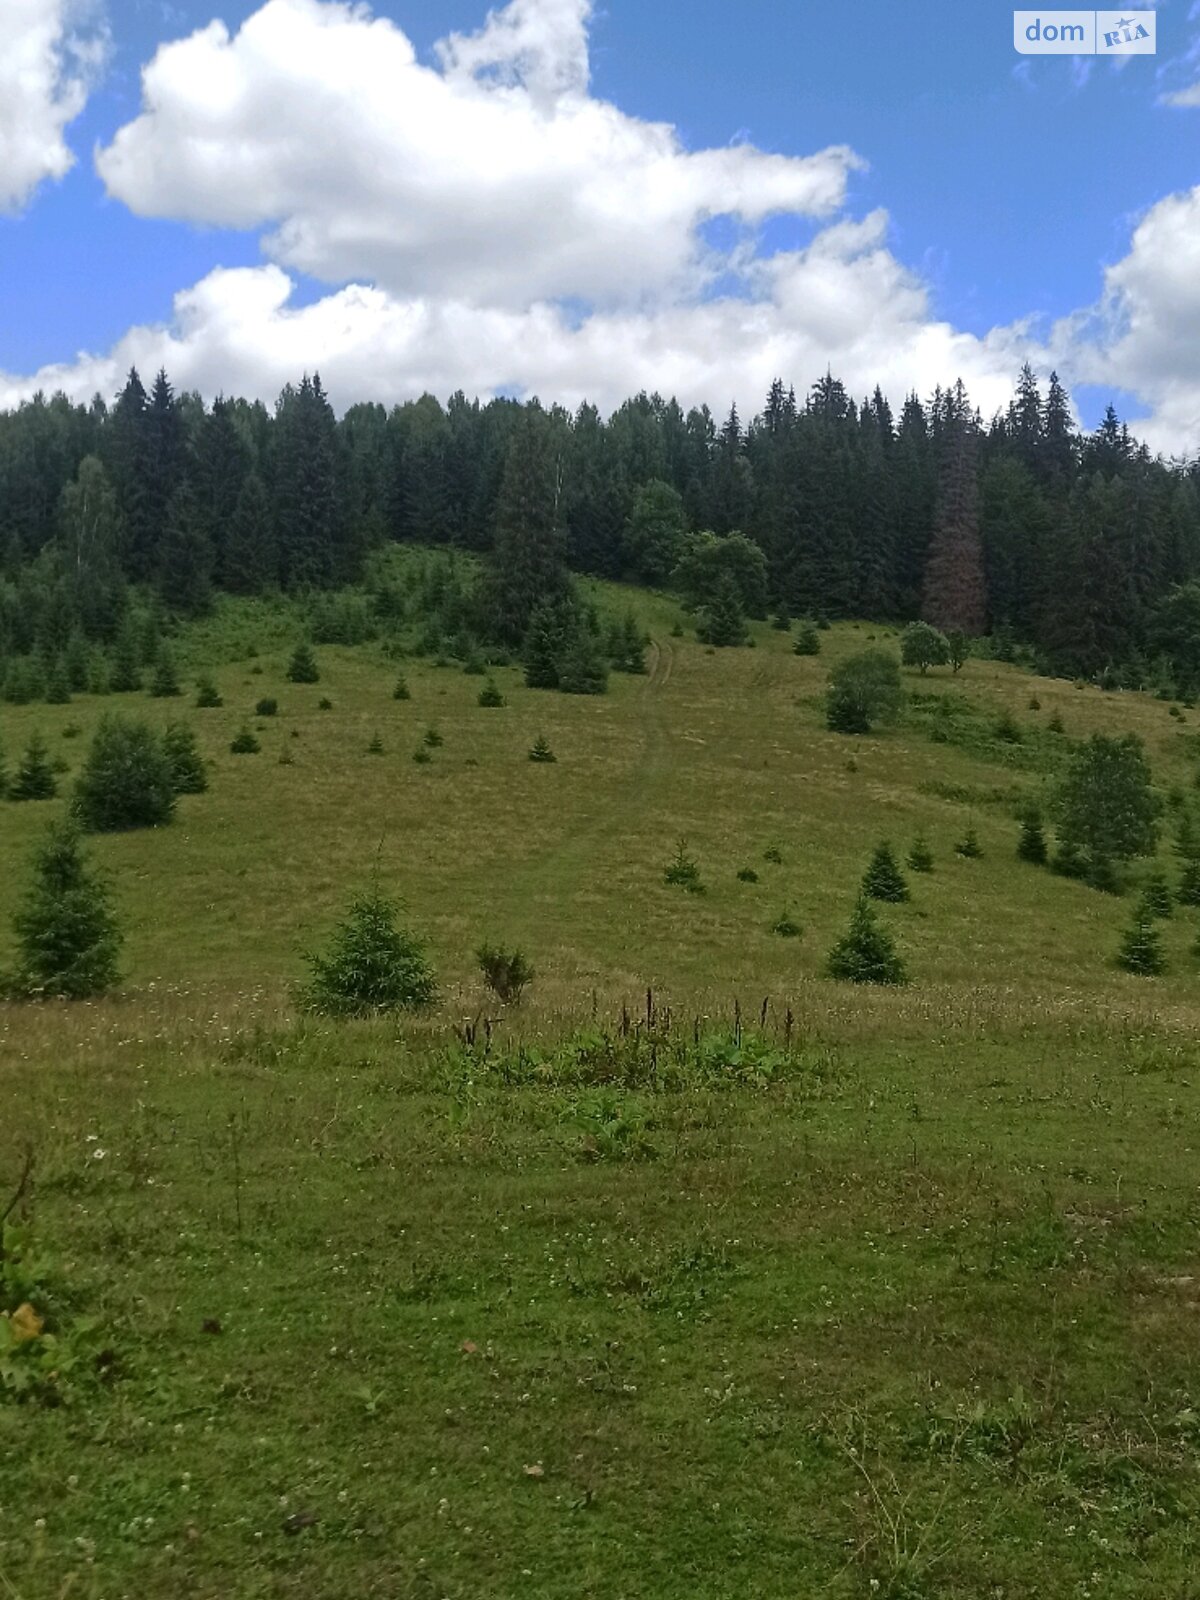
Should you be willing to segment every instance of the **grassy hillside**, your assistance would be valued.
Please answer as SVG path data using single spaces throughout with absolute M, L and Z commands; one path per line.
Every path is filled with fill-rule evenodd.
M 837 626 L 812 661 L 764 625 L 753 650 L 711 652 L 674 632 L 671 601 L 634 596 L 652 639 L 645 678 L 616 677 L 600 700 L 536 693 L 501 669 L 507 708 L 479 708 L 480 677 L 408 658 L 409 701 L 391 699 L 397 668 L 376 646 L 319 649 L 319 685 L 283 680 L 298 621 L 286 608 L 234 605 L 176 642 L 184 679 L 212 670 L 225 707 L 121 697 L 156 722 L 186 716 L 212 762 L 209 793 L 184 799 L 170 829 L 92 841 L 128 930 L 126 991 L 95 1005 L 0 1008 L 0 1210 L 33 1149 L 33 1179 L 17 1207 L 33 1241 L 3 1269 L 59 1334 L 62 1377 L 20 1404 L 6 1393 L 15 1362 L 0 1343 L 0 1594 L 11 1597 L 490 1597 L 1087 1597 L 1194 1600 L 1200 1561 L 1200 1227 L 1195 912 L 1165 923 L 1168 976 L 1136 980 L 1110 962 L 1131 905 L 1017 862 L 1015 806 L 1048 790 L 1072 740 L 1096 729 L 1140 734 L 1163 792 L 1195 790 L 1194 713 L 1135 695 L 1106 695 L 985 661 L 908 680 L 916 699 L 898 728 L 857 740 L 825 732 L 820 698 L 830 662 L 883 630 Z M 446 997 L 436 1016 L 405 1025 L 297 1023 L 289 987 L 374 861 L 428 938 Z M 859 992 L 820 976 L 874 843 L 886 836 L 903 853 L 923 829 L 937 860 L 906 906 L 882 908 L 915 981 L 898 992 Z M 471 1048 L 457 1030 L 488 1005 L 470 954 L 485 935 L 523 945 L 539 971 L 526 1005 Z M 2 711 L 9 765 L 35 726 L 76 769 L 104 699 Z M 7 927 L 32 839 L 61 802 L 0 806 L 0 925 Z M 265 695 L 279 699 L 256 757 L 229 754 L 230 739 Z M 702 868 L 703 897 L 667 887 L 661 874 L 681 835 Z M 445 739 L 422 766 L 411 755 L 431 723 Z M 985 855 L 964 861 L 952 847 L 974 825 Z M 785 905 L 805 930 L 797 940 L 770 931 Z M 1002 711 L 1020 724 L 1019 743 L 996 736 Z M 558 762 L 527 761 L 543 731 Z

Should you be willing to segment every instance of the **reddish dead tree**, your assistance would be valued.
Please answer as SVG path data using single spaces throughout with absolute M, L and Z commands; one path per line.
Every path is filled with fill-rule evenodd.
M 985 633 L 987 621 L 986 583 L 978 507 L 978 424 L 961 381 L 944 398 L 940 434 L 940 466 L 937 514 L 925 573 L 923 619 L 945 632 L 959 631 L 971 637 Z

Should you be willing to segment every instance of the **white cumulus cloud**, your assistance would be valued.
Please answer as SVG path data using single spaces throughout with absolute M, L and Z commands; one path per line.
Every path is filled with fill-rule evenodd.
M 1117 387 L 1136 393 L 1152 410 L 1152 416 L 1137 424 L 1137 432 L 1153 448 L 1169 453 L 1200 455 L 1200 186 L 1168 197 L 1151 207 L 1135 227 L 1127 254 L 1105 271 L 1104 291 L 1096 306 L 1059 324 L 1050 340 L 1075 380 Z
M 364 278 L 397 295 L 440 295 L 515 308 L 546 297 L 617 303 L 690 292 L 727 262 L 712 260 L 702 241 L 702 223 L 726 214 L 751 227 L 774 213 L 829 217 L 841 204 L 858 158 L 844 146 L 801 157 L 772 155 L 745 145 L 689 153 L 669 126 L 636 119 L 588 93 L 586 0 L 515 0 L 472 37 L 454 36 L 439 47 L 441 70 L 423 65 L 402 30 L 360 6 L 324 0 L 268 0 L 234 35 L 220 22 L 160 49 L 143 73 L 144 110 L 96 158 L 108 191 L 139 215 L 266 231 L 265 250 L 272 259 L 333 284 Z
M 592 0 L 518 0 L 489 14 L 478 31 L 444 39 L 427 66 L 397 26 L 346 0 L 268 0 L 233 34 L 219 21 L 159 50 L 143 73 L 143 109 L 96 158 L 108 192 L 138 213 L 259 232 L 268 260 L 262 267 L 215 270 L 177 296 L 169 322 L 132 328 L 112 349 L 26 375 L 0 376 L 0 405 L 59 386 L 77 398 L 114 393 L 130 364 L 150 373 L 163 364 L 181 388 L 272 398 L 303 370 L 320 370 L 337 405 L 464 390 L 484 397 L 513 390 L 572 405 L 586 397 L 607 408 L 642 388 L 752 413 L 777 375 L 804 387 L 829 366 L 858 395 L 880 383 L 893 402 L 962 376 L 986 416 L 1007 402 L 1019 364 L 1056 365 L 1065 380 L 1132 390 L 1153 413 L 1138 431 L 1165 453 L 1200 452 L 1200 190 L 1163 198 L 1135 226 L 1126 256 L 1107 268 L 1099 301 L 1046 331 L 1028 319 L 977 337 L 939 319 L 926 283 L 893 253 L 886 212 L 849 215 L 846 188 L 860 158 L 843 146 L 803 156 L 768 153 L 745 143 L 689 151 L 671 126 L 631 117 L 591 91 L 588 52 Z M 774 214 L 809 219 L 813 234 L 805 247 L 763 255 L 755 229 Z M 299 304 L 294 274 L 302 271 L 328 284 L 328 293 Z M 705 241 L 705 222 L 733 218 L 723 250 Z
M 93 80 L 105 56 L 104 30 L 89 19 L 91 8 L 71 0 L 0 0 L 0 212 L 20 210 L 44 180 L 62 178 L 75 162 L 63 133 L 84 107 Z

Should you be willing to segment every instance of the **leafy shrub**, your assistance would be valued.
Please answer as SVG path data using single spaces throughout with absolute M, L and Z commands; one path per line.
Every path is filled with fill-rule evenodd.
M 803 927 L 793 919 L 789 909 L 785 907 L 773 925 L 771 931 L 778 936 L 784 938 L 797 938 L 803 935 Z
M 73 810 L 84 830 L 102 832 L 166 825 L 173 817 L 176 795 L 171 765 L 161 739 L 146 722 L 109 715 L 100 721 L 75 789 Z
M 278 700 L 273 697 L 264 697 L 257 701 L 255 708 L 255 715 L 264 718 L 275 717 L 278 713 Z
M 399 906 L 374 885 L 354 899 L 344 920 L 335 928 L 326 952 L 309 957 L 313 977 L 300 994 L 301 1003 L 309 1010 L 338 1018 L 423 1009 L 436 1000 L 436 982 L 420 941 L 398 925 Z
M 484 980 L 488 987 L 503 1004 L 519 1005 L 524 990 L 535 976 L 535 972 L 520 949 L 507 950 L 484 943 L 476 952 L 477 961 Z
M 736 875 L 738 881 L 745 883 L 755 884 L 759 882 L 759 874 L 752 868 L 747 866 L 739 869 Z
M 870 732 L 874 722 L 894 722 L 904 701 L 898 661 L 895 657 L 881 650 L 870 650 L 844 658 L 830 673 L 826 707 L 827 725 L 831 731 L 858 734 Z
M 922 675 L 932 666 L 949 664 L 951 658 L 950 645 L 946 636 L 937 629 L 924 622 L 917 621 L 909 625 L 904 631 L 901 638 L 901 654 L 904 665 L 918 667 Z

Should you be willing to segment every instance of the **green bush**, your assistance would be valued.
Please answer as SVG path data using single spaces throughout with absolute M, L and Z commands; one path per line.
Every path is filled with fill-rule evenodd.
M 255 735 L 247 726 L 243 725 L 230 744 L 230 753 L 240 755 L 258 753 L 261 747 L 259 741 Z
M 485 943 L 475 953 L 484 982 L 503 1004 L 519 1005 L 524 991 L 537 974 L 519 949 L 508 950 Z

